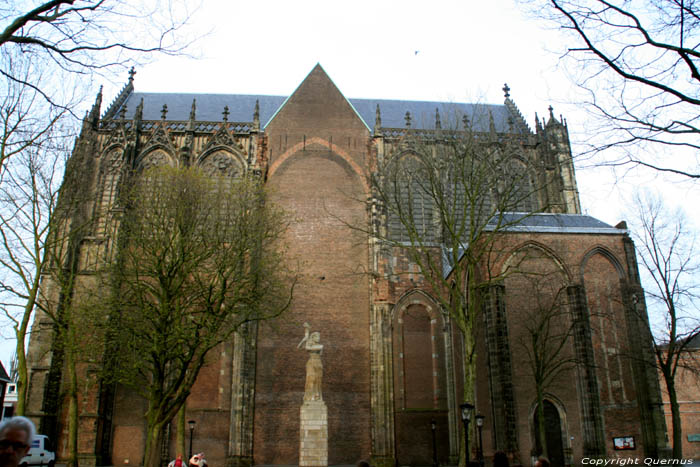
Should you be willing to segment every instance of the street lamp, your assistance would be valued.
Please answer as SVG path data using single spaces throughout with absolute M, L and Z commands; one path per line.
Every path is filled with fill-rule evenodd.
M 193 455 L 192 443 L 193 441 L 193 434 L 196 423 L 196 421 L 194 420 L 189 420 L 188 422 L 190 433 L 189 453 L 188 464 L 189 466 L 189 459 L 191 459 Z
M 469 464 L 469 425 L 474 405 L 467 402 L 460 405 L 461 413 L 461 417 L 464 425 L 465 447 L 465 465 L 468 466 Z
M 477 414 L 475 417 L 476 423 L 478 430 L 478 448 L 477 455 L 480 466 L 483 467 L 484 465 L 483 453 L 482 432 L 485 416 L 481 414 Z
M 433 455 L 433 467 L 438 467 L 437 453 L 436 446 L 436 423 L 435 419 L 432 419 L 431 422 L 432 439 Z

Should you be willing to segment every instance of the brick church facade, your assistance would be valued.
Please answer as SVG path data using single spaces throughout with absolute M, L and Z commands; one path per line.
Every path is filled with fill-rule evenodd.
M 393 153 L 406 133 L 424 139 L 450 124 L 456 133 L 465 117 L 471 118 L 477 131 L 494 141 L 507 137 L 517 141 L 533 182 L 546 185 L 530 207 L 538 213 L 501 237 L 498 247 L 512 258 L 529 251 L 527 267 L 551 275 L 564 291 L 572 318 L 584 324 L 568 344 L 579 364 L 548 387 L 545 404 L 548 443 L 555 465 L 576 465 L 585 456 L 658 456 L 666 447 L 666 431 L 655 370 L 647 364 L 651 343 L 633 245 L 623 226 L 613 227 L 581 213 L 566 125 L 551 114 L 531 131 L 507 92 L 503 106 L 362 99 L 347 99 L 318 65 L 290 96 L 211 95 L 136 93 L 133 76 L 105 112 L 100 109 L 101 96 L 86 119 L 71 162 L 93 194 L 94 232 L 82 240 L 76 269 L 86 276 L 115 246 L 117 227 L 109 217 L 123 173 L 161 164 L 202 166 L 206 172 L 232 174 L 253 170 L 272 188 L 276 202 L 295 215 L 287 239 L 294 256 L 303 262 L 303 280 L 296 291 L 292 311 L 274 322 L 251 325 L 216 351 L 202 371 L 187 403 L 187 420 L 195 420 L 194 451 L 204 451 L 211 465 L 295 465 L 299 458 L 299 409 L 303 399 L 306 352 L 296 349 L 306 321 L 322 334 L 324 367 L 323 396 L 328 408 L 329 465 L 353 464 L 363 458 L 378 466 L 432 464 L 431 421 L 435 421 L 438 462 L 456 463 L 463 434 L 459 416 L 464 368 L 462 337 L 420 279 L 417 269 L 400 251 L 381 248 L 376 240 L 346 226 L 349 222 L 369 225 L 377 219 L 366 201 L 372 197 L 367 177 L 376 161 Z M 484 415 L 483 448 L 487 460 L 495 450 L 507 450 L 517 462 L 529 466 L 535 445 L 535 393 L 528 375 L 526 356 L 518 346 L 524 335 L 519 322 L 533 301 L 522 278 L 514 275 L 489 288 L 477 335 L 476 411 Z M 79 451 L 83 463 L 102 465 L 140 464 L 145 442 L 144 402 L 121 387 L 100 383 L 88 371 L 80 398 Z M 57 440 L 58 456 L 66 455 L 65 409 L 61 400 L 61 365 L 46 318 L 38 316 L 30 346 L 30 393 L 27 413 Z M 164 439 L 163 459 L 175 457 L 174 423 Z M 628 450 L 616 450 L 615 439 L 626 438 Z M 507 268 L 507 257 L 492 267 Z

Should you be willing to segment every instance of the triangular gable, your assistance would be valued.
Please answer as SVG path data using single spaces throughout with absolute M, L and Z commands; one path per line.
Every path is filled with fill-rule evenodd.
M 301 127 L 309 126 L 318 129 L 327 126 L 331 128 L 339 128 L 332 123 L 339 118 L 347 119 L 350 115 L 359 127 L 372 131 L 351 103 L 333 82 L 320 64 L 316 65 L 295 90 L 284 102 L 263 127 L 266 128 L 282 119 L 286 120 L 282 126 L 289 127 L 289 125 Z

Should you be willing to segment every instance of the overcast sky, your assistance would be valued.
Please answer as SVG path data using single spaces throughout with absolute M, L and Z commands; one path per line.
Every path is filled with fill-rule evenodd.
M 558 31 L 546 28 L 542 22 L 526 17 L 512 0 L 468 1 L 461 0 L 404 1 L 260 0 L 255 2 L 234 0 L 206 0 L 193 19 L 196 29 L 205 34 L 191 51 L 196 57 L 166 57 L 136 69 L 135 85 L 136 91 L 290 95 L 316 64 L 320 63 L 345 97 L 466 102 L 503 103 L 503 83 L 509 83 L 511 96 L 532 128 L 536 111 L 542 117 L 548 115 L 548 106 L 553 105 L 555 115 L 566 118 L 574 144 L 585 139 L 588 117 L 575 103 L 575 91 L 555 52 L 563 42 Z M 608 169 L 589 169 L 580 164 L 576 168 L 583 211 L 613 225 L 621 219 L 624 195 L 633 187 L 668 182 L 652 174 L 617 182 Z M 700 203 L 698 189 L 688 182 L 665 185 L 664 191 L 671 200 L 683 200 L 695 209 Z M 125 75 L 122 83 L 105 83 L 105 100 L 108 104 L 127 80 Z M 6 342 L 0 348 L 0 357 L 7 368 L 13 346 Z

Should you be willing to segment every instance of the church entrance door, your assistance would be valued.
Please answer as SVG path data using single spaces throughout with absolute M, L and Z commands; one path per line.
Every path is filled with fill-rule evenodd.
M 565 467 L 561 422 L 558 410 L 554 404 L 549 400 L 544 400 L 545 436 L 548 454 L 549 459 L 552 467 Z M 542 452 L 542 449 L 537 428 L 538 424 L 538 413 L 535 411 L 534 425 L 536 444 L 536 449 L 538 453 Z

